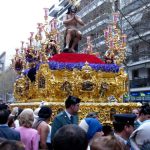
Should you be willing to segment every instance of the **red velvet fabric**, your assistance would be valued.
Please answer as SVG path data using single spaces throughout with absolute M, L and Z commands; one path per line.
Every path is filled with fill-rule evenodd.
M 62 54 L 57 54 L 55 55 L 51 58 L 49 58 L 49 61 L 53 61 L 65 63 L 78 63 L 83 62 L 83 63 L 87 61 L 88 63 L 101 64 L 105 64 L 103 61 L 94 55 L 85 54 L 71 53 L 60 53 Z

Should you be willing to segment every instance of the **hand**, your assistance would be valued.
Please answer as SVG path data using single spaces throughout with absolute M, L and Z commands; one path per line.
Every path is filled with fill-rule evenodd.
M 75 19 L 75 14 L 73 12 L 72 17 L 72 19 Z

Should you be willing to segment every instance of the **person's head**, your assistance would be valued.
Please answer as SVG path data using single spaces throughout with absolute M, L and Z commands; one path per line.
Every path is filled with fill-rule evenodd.
M 137 109 L 133 109 L 132 112 L 134 114 L 138 117 L 137 118 L 139 117 L 139 111 L 141 110 Z
M 51 117 L 52 113 L 51 107 L 50 109 L 48 106 L 42 106 L 38 113 L 39 118 L 41 118 L 49 121 Z
M 68 96 L 68 97 L 65 102 L 65 106 L 68 111 L 69 109 L 69 114 L 70 112 L 72 116 L 73 115 L 77 113 L 79 109 L 79 104 L 81 100 L 78 98 L 74 96 Z
M 127 140 L 133 131 L 134 129 L 134 122 L 136 118 L 136 115 L 132 114 L 115 114 L 114 117 L 113 126 L 116 133 L 121 133 Z
M 18 107 L 14 107 L 11 112 L 12 117 L 13 116 L 16 116 L 18 114 L 19 110 L 19 108 Z
M 24 109 L 19 116 L 19 120 L 20 126 L 23 126 L 27 128 L 31 128 L 34 120 L 33 111 L 32 109 L 28 108 L 26 109 Z
M 9 109 L 8 105 L 4 103 L 3 103 L 1 104 L 0 105 L 0 110 L 7 109 Z
M 146 105 L 141 106 L 139 113 L 139 118 L 141 122 L 146 121 L 144 120 L 149 120 L 150 118 L 150 106 L 148 104 L 144 104 Z
M 102 130 L 102 126 L 100 122 L 99 123 L 98 119 L 94 118 L 86 118 L 82 120 L 81 121 L 79 125 L 82 129 L 84 129 L 87 134 L 88 141 L 89 139 L 90 141 L 97 132 L 98 132 L 102 135 L 103 134 Z
M 58 108 L 57 113 L 58 114 L 64 111 L 64 109 L 62 108 Z
M 8 118 L 8 126 L 11 127 L 15 127 L 14 121 L 15 119 L 14 118 L 16 117 L 10 114 Z
M 71 13 L 75 14 L 77 11 L 77 7 L 73 5 L 72 5 L 68 8 L 68 12 L 65 14 L 70 14 Z
M 86 117 L 87 118 L 98 118 L 98 113 L 96 112 L 89 112 Z
M 103 130 L 102 128 L 104 135 L 104 136 L 113 135 L 113 130 L 111 126 L 109 125 L 103 125 Z
M 93 138 L 90 148 L 92 150 L 124 150 L 124 149 L 121 143 L 113 136 L 109 135 L 110 136 L 99 136 L 99 137 L 97 136 Z
M 88 145 L 88 142 L 85 131 L 78 126 L 76 125 L 66 125 L 61 128 L 59 129 L 58 130 L 55 135 L 52 142 L 53 148 L 55 150 L 86 150 Z
M 6 124 L 7 123 L 10 112 L 6 109 L 2 109 L 4 110 L 0 110 L 0 124 Z
M 25 150 L 25 147 L 22 142 L 18 141 L 8 140 L 4 140 L 4 141 L 0 143 L 0 149 L 3 150 Z

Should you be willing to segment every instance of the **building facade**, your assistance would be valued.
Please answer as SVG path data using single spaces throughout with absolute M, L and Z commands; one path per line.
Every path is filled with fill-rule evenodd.
M 110 21 L 112 12 L 113 12 L 113 3 L 107 0 L 78 0 L 77 3 L 78 4 L 79 3 L 78 11 L 77 15 L 81 17 L 85 24 L 85 26 L 79 29 L 82 33 L 82 39 L 79 44 L 79 51 L 83 51 L 87 46 L 87 37 L 89 37 L 90 36 L 92 44 L 93 44 L 93 52 L 97 52 L 104 53 L 106 50 L 103 33 L 103 30 L 106 28 Z M 52 6 L 50 9 L 49 15 L 57 18 L 57 27 L 60 33 L 60 37 L 61 45 L 63 45 L 63 43 L 65 28 L 63 24 L 63 17 L 67 11 L 67 10 L 70 5 L 68 1 L 69 0 L 60 0 L 58 5 L 56 6 Z M 99 56 L 101 56 L 101 59 L 103 59 L 103 54 Z M 59 11 L 58 9 L 59 7 Z
M 4 71 L 5 67 L 5 60 L 6 52 L 3 52 L 0 56 L 0 73 Z
M 120 27 L 128 36 L 127 47 L 127 61 L 126 65 L 127 71 L 129 75 L 129 81 L 130 101 L 149 101 L 150 99 L 150 40 L 150 30 L 149 32 L 150 24 L 150 1 L 148 0 L 90 0 L 79 0 L 80 5 L 78 9 L 79 10 L 78 14 L 82 19 L 86 25 L 80 29 L 83 35 L 82 39 L 79 45 L 79 52 L 85 49 L 87 45 L 87 37 L 90 36 L 92 40 L 93 48 L 93 52 L 100 52 L 99 56 L 102 60 L 105 52 L 106 52 L 107 48 L 106 48 L 103 34 L 103 30 L 105 29 L 112 19 L 112 12 L 119 12 L 121 16 Z M 63 41 L 63 37 L 65 29 L 63 25 L 63 17 L 67 10 L 69 6 L 68 0 L 60 0 L 58 6 L 50 8 L 50 16 L 56 17 L 58 21 L 57 25 L 58 29 L 61 33 L 60 37 L 60 41 Z
M 150 1 L 148 0 L 122 0 L 122 5 L 120 12 L 122 16 L 122 25 L 128 37 L 128 38 L 127 65 L 129 77 L 130 85 L 129 84 L 130 93 L 130 97 L 131 101 L 150 101 L 150 29 Z

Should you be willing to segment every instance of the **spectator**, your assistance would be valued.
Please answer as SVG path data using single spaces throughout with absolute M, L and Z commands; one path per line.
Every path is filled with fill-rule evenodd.
M 96 112 L 89 112 L 87 116 L 85 117 L 88 118 L 97 118 L 98 120 L 98 113 Z
M 13 116 L 16 116 L 18 114 L 18 110 L 19 108 L 18 107 L 14 107 L 11 112 L 12 117 Z
M 48 148 L 50 150 L 52 149 L 51 140 L 51 126 L 49 124 L 52 113 L 52 111 L 49 107 L 45 106 L 42 106 L 38 113 L 39 118 L 38 118 L 36 122 L 34 123 L 33 128 L 37 129 L 40 136 L 40 145 L 39 145 L 41 149 L 46 149 Z
M 10 114 L 8 118 L 8 126 L 11 128 L 15 128 L 14 119 L 15 117 Z
M 20 113 L 21 113 L 23 109 L 22 109 L 18 107 L 14 107 L 11 112 L 10 116 L 13 116 L 14 118 L 14 123 L 15 127 L 19 127 L 20 126 L 19 123 L 18 117 Z
M 142 123 L 142 122 L 150 118 L 150 106 L 148 104 L 144 104 L 146 105 L 141 106 L 139 113 L 139 117 L 137 119 L 134 124 L 136 130 Z
M 88 145 L 88 140 L 87 140 L 85 131 L 76 125 L 72 125 L 70 124 L 68 125 L 64 125 L 64 126 L 57 130 L 56 134 L 55 134 L 52 142 L 53 148 L 55 150 L 86 150 Z
M 136 118 L 136 115 L 132 114 L 115 114 L 114 117 L 115 121 L 114 119 L 113 124 L 115 133 L 114 134 L 117 139 L 123 144 L 126 149 L 130 149 L 130 144 L 128 142 L 129 138 L 132 133 L 134 129 L 134 122 Z
M 144 147 L 144 143 L 148 141 L 150 141 L 150 118 L 146 120 L 131 134 L 130 138 L 131 146 L 132 146 L 134 150 L 140 150 L 142 146 L 143 147 Z
M 8 110 L 9 110 L 9 108 L 7 104 L 3 103 L 1 104 L 0 105 L 0 110 L 5 110 L 3 109 Z
M 64 111 L 64 109 L 63 108 L 59 108 L 57 111 L 57 115 L 58 114 Z
M 20 140 L 20 136 L 19 132 L 18 132 L 13 129 L 9 128 L 7 123 L 10 112 L 9 114 L 9 110 L 5 109 L 1 110 L 0 111 L 0 136 L 1 138 L 5 138 L 9 140 L 18 140 L 19 141 Z
M 19 120 L 19 118 L 18 120 L 20 113 L 24 110 L 22 108 L 18 108 L 18 112 L 15 114 L 15 118 L 14 125 L 15 123 L 15 128 L 20 127 Z
M 109 125 L 103 125 L 103 129 L 102 130 L 104 134 L 104 136 L 113 135 L 114 135 L 112 127 Z
M 87 137 L 89 141 L 90 141 L 97 132 L 100 132 L 101 135 L 103 135 L 102 128 L 102 126 L 100 122 L 95 118 L 86 118 L 82 120 L 81 121 L 79 125 L 84 131 L 85 129 L 86 134 L 87 132 Z
M 65 106 L 66 110 L 65 110 L 60 113 L 55 117 L 53 122 L 52 125 L 52 130 L 51 137 L 53 140 L 54 135 L 58 129 L 65 125 L 70 124 L 78 124 L 78 118 L 77 113 L 79 109 L 79 107 L 80 99 L 74 96 L 70 96 L 66 99 L 65 104 Z
M 25 146 L 20 142 L 18 141 L 8 140 L 4 140 L 4 141 L 0 143 L 0 150 L 25 150 Z
M 20 127 L 16 128 L 17 131 L 20 132 L 21 137 L 21 141 L 23 142 L 25 146 L 25 150 L 38 150 L 39 144 L 39 135 L 37 131 L 38 130 L 32 129 L 32 125 L 34 120 L 33 114 L 33 110 L 28 108 L 29 109 L 24 109 L 21 113 L 19 117 L 19 119 Z
M 97 136 L 93 138 L 90 148 L 90 150 L 124 150 L 122 143 L 115 138 L 117 137 L 113 136 L 109 135 L 110 136 Z
M 133 109 L 132 112 L 134 114 L 138 117 L 137 118 L 139 117 L 139 111 L 141 110 L 137 109 Z

